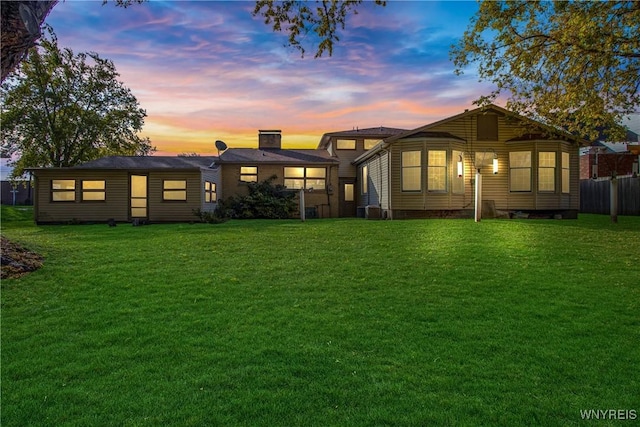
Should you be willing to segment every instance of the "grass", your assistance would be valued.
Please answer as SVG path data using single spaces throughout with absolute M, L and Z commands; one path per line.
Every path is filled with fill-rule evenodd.
M 231 221 L 220 225 L 190 224 L 108 227 L 104 225 L 35 227 L 23 213 L 3 208 L 3 235 L 46 256 L 45 267 L 25 277 L 2 282 L 2 426 L 171 425 L 218 426 L 545 425 L 617 425 L 621 421 L 582 421 L 580 409 L 640 409 L 640 217 L 622 217 L 614 226 L 606 216 L 584 215 L 578 220 L 469 221 L 459 220 L 367 221 L 363 220 L 267 221 Z

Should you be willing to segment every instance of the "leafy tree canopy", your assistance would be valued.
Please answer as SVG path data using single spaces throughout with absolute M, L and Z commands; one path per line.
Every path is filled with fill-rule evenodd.
M 1 138 L 2 150 L 5 154 L 21 156 L 14 164 L 14 176 L 20 176 L 26 167 L 67 167 L 108 155 L 147 155 L 155 151 L 148 138 L 141 138 L 137 133 L 142 129 L 147 112 L 140 108 L 137 100 L 130 90 L 117 80 L 119 76 L 112 61 L 100 58 L 96 53 L 75 54 L 69 49 L 59 49 L 54 32 L 49 29 L 49 35 L 41 40 L 39 48 L 32 49 L 17 74 L 13 75 L 3 83 L 1 89 Z
M 484 0 L 460 42 L 452 48 L 451 55 L 459 74 L 471 63 L 477 63 L 480 78 L 494 83 L 498 89 L 476 101 L 480 105 L 491 102 L 503 92 L 509 93 L 507 108 L 587 138 L 595 139 L 601 128 L 611 140 L 622 140 L 624 132 L 620 124 L 625 116 L 638 111 L 640 104 L 640 2 L 632 1 L 525 1 L 488 1 Z
M 332 56 L 334 42 L 339 42 L 339 31 L 345 29 L 345 22 L 350 13 L 357 14 L 357 8 L 363 0 L 318 0 L 314 2 L 289 0 L 275 2 L 271 0 L 257 0 L 253 14 L 263 16 L 265 24 L 272 26 L 273 31 L 287 33 L 289 45 L 297 49 L 304 57 L 305 51 L 302 41 L 311 36 L 316 38 L 318 45 L 315 57 L 321 57 L 325 52 Z M 375 0 L 375 4 L 384 6 L 387 1 Z

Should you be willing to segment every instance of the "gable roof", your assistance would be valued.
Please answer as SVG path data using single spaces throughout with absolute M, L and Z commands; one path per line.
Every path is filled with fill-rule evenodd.
M 565 139 L 571 140 L 581 145 L 589 144 L 586 140 L 576 137 L 566 132 L 525 117 L 493 104 L 488 105 L 471 110 L 466 110 L 462 113 L 422 126 L 418 128 L 393 135 L 383 140 L 383 143 L 376 146 L 372 149 L 355 159 L 352 163 L 358 163 L 374 155 L 391 144 L 401 139 L 412 137 L 422 134 L 423 137 L 442 137 L 435 134 L 446 134 L 446 132 L 437 132 L 429 131 L 433 128 L 468 116 L 491 112 L 503 116 L 508 116 L 538 128 L 560 136 Z M 464 141 L 462 138 L 449 134 L 448 138 L 453 138 Z
M 383 139 L 407 131 L 406 129 L 394 128 L 380 126 L 378 127 L 366 128 L 340 131 L 325 133 L 322 137 L 317 148 L 320 149 L 327 149 L 331 137 L 355 138 L 374 139 Z
M 296 149 L 264 149 L 242 148 L 230 148 L 220 155 L 216 163 L 258 163 L 299 164 L 338 163 L 338 160 L 332 157 L 326 150 L 306 149 L 294 150 Z

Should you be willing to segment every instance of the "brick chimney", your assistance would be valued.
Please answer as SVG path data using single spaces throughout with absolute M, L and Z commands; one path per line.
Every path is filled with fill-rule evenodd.
M 259 130 L 259 149 L 281 149 L 281 130 Z

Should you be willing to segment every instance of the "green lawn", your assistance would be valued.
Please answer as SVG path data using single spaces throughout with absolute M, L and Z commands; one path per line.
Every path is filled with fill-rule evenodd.
M 2 281 L 1 426 L 161 426 L 326 426 L 635 425 L 640 419 L 640 217 L 621 217 L 615 226 L 604 216 L 584 215 L 578 220 L 487 220 L 477 224 L 469 220 L 368 221 L 364 220 L 264 221 L 231 221 L 220 225 L 188 224 L 108 227 L 104 225 L 35 227 L 23 213 L 3 208 L 2 234 L 45 256 L 45 267 L 23 278 Z M 581 409 L 621 409 L 638 413 L 636 421 L 582 421 Z

